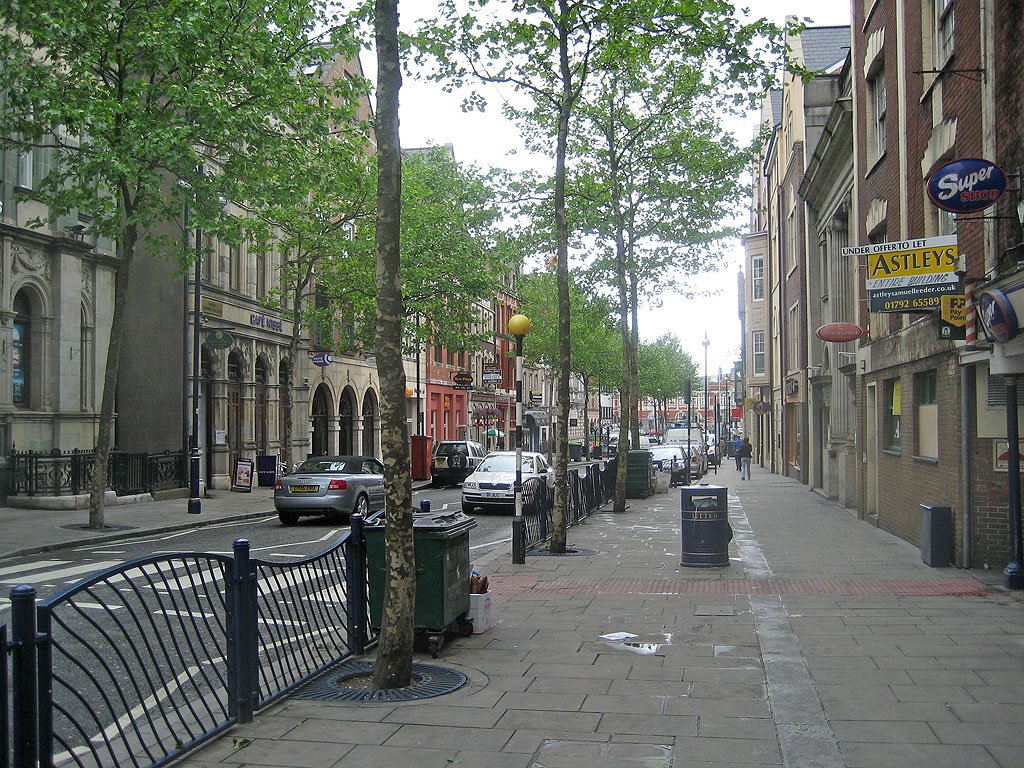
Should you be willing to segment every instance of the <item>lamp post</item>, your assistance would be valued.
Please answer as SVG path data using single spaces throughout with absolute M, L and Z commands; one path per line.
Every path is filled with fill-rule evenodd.
M 704 430 L 707 431 L 707 423 L 709 414 L 710 398 L 708 387 L 708 349 L 710 342 L 705 331 L 705 337 L 702 342 L 704 349 L 704 407 L 703 411 L 704 419 Z
M 190 442 L 190 493 L 187 509 L 188 514 L 201 514 L 200 481 L 200 472 L 201 456 L 198 443 L 199 421 L 199 394 L 200 360 L 202 254 L 202 231 L 197 221 L 194 231 L 195 246 L 193 334 L 192 367 L 192 416 Z M 201 165 L 198 173 L 203 174 Z
M 515 365 L 516 377 L 516 456 L 515 463 L 516 469 L 514 485 L 514 516 L 512 524 L 512 563 L 517 564 L 525 564 L 526 534 L 525 520 L 523 516 L 522 477 L 522 452 L 523 438 L 522 425 L 523 415 L 522 411 L 523 401 L 523 338 L 530 331 L 531 325 L 529 318 L 521 314 L 516 314 L 509 319 L 508 330 L 515 337 L 516 361 Z

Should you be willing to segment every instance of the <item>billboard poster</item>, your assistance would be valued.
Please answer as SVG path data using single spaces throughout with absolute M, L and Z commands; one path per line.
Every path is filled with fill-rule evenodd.
M 946 235 L 936 237 L 849 247 L 842 250 L 843 257 L 865 258 L 867 278 L 866 284 L 870 312 L 905 312 L 936 311 L 940 309 L 943 296 L 961 293 L 958 271 L 959 255 L 956 235 Z

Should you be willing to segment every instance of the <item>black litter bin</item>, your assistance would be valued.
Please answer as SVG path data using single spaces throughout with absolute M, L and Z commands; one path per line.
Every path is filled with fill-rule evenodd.
M 733 537 L 733 532 L 728 521 L 727 487 L 702 484 L 683 487 L 681 491 L 681 565 L 687 567 L 721 567 L 729 565 L 728 546 Z
M 416 568 L 416 598 L 414 625 L 417 633 L 428 640 L 431 654 L 436 657 L 444 643 L 445 634 L 450 629 L 456 629 L 466 636 L 472 632 L 472 625 L 464 618 L 470 607 L 469 531 L 477 525 L 475 519 L 461 512 L 447 513 L 414 513 L 414 541 Z M 371 626 L 380 628 L 385 584 L 385 562 L 384 521 L 383 517 L 363 527 L 365 531 L 370 620 Z
M 932 567 L 947 567 L 952 564 L 954 555 L 954 533 L 952 507 L 932 504 L 921 504 L 922 513 L 921 524 L 921 552 L 922 562 Z

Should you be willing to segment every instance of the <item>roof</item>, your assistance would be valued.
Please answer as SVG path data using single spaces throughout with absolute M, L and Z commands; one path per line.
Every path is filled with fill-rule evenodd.
M 774 88 L 769 91 L 769 98 L 772 122 L 773 127 L 781 124 L 782 120 L 782 89 L 778 88 Z
M 804 66 L 813 71 L 825 71 L 833 68 L 844 61 L 851 47 L 851 29 L 849 25 L 816 27 L 807 27 L 800 33 L 800 37 Z

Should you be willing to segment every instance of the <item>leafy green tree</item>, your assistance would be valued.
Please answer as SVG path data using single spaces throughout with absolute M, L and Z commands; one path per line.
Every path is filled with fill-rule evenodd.
M 660 423 L 664 424 L 668 400 L 681 397 L 686 391 L 686 381 L 694 387 L 698 384 L 697 366 L 694 360 L 682 348 L 680 340 L 673 334 L 664 334 L 653 342 L 640 344 L 637 352 L 638 384 L 638 399 L 651 398 L 655 405 L 655 414 L 661 405 L 661 414 Z
M 638 399 L 638 310 L 641 299 L 678 287 L 680 280 L 717 265 L 721 239 L 733 231 L 722 223 L 745 193 L 740 179 L 750 156 L 721 126 L 722 106 L 741 105 L 765 88 L 772 74 L 765 53 L 778 52 L 782 32 L 762 19 L 747 25 L 737 21 L 729 3 L 687 4 L 692 12 L 673 19 L 674 31 L 657 45 L 639 47 L 631 40 L 616 38 L 629 55 L 612 46 L 617 55 L 602 58 L 579 101 L 579 129 L 573 135 L 577 164 L 574 177 L 579 227 L 600 243 L 591 273 L 597 284 L 609 287 L 618 297 L 621 335 L 625 351 L 620 394 L 624 416 L 620 427 L 619 454 L 623 460 L 630 432 L 636 441 L 639 428 L 635 416 Z M 618 467 L 614 510 L 625 510 L 625 460 Z
M 35 186 L 31 195 L 47 205 L 52 220 L 75 210 L 88 217 L 91 234 L 111 238 L 118 244 L 110 343 L 107 354 L 89 510 L 90 527 L 103 527 L 103 500 L 122 343 L 128 282 L 139 243 L 149 241 L 154 250 L 173 248 L 152 235 L 160 225 L 176 222 L 187 199 L 193 222 L 216 234 L 224 216 L 218 198 L 237 199 L 234 182 L 240 171 L 259 167 L 264 142 L 277 131 L 323 130 L 331 118 L 331 101 L 320 79 L 302 74 L 332 56 L 333 46 L 326 43 L 335 23 L 321 4 L 283 0 L 241 5 L 230 1 L 135 3 L 122 0 L 1 0 L 0 11 L 7 33 L 0 37 L 0 90 L 6 98 L 0 118 L 0 141 L 9 148 L 53 152 L 53 170 Z

